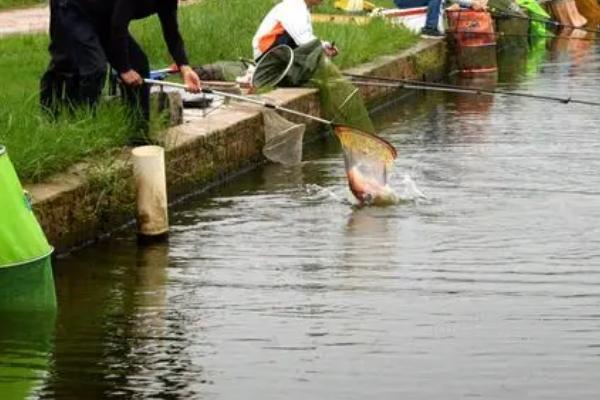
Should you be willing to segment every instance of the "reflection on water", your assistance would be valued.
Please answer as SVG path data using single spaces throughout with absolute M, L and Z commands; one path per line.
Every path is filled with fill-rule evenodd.
M 189 368 L 189 362 L 184 353 L 188 345 L 186 322 L 180 319 L 177 309 L 169 306 L 167 299 L 167 271 L 169 246 L 165 243 L 136 248 L 136 242 L 127 240 L 98 245 L 96 248 L 83 250 L 74 257 L 59 261 L 57 284 L 60 305 L 51 373 L 42 390 L 41 398 L 108 398 L 112 397 L 131 398 L 135 395 L 143 394 L 167 397 L 186 385 L 182 383 L 190 374 L 194 374 L 194 379 L 202 379 L 197 369 Z M 185 389 L 181 394 L 192 394 Z
M 444 93 L 415 96 L 414 100 L 378 116 L 379 129 L 400 151 L 392 184 L 406 200 L 391 208 L 352 208 L 339 145 L 333 138 L 309 149 L 301 166 L 286 168 L 268 165 L 188 202 L 171 215 L 172 232 L 168 243 L 139 247 L 129 233 L 55 262 L 59 311 L 56 320 L 0 317 L 0 392 L 3 398 L 199 398 L 203 399 L 376 398 L 593 399 L 599 397 L 600 265 L 599 117 L 593 108 L 502 96 L 494 97 Z M 506 52 L 499 74 L 458 83 L 598 101 L 598 54 L 595 44 L 570 41 L 538 44 L 516 58 Z
M 2 312 L 0 318 L 0 397 L 4 399 L 24 399 L 36 394 L 42 381 L 47 377 L 51 355 L 54 330 L 55 317 L 54 313 L 6 313 Z

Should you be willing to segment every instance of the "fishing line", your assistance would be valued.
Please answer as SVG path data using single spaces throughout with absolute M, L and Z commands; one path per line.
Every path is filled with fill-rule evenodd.
M 588 32 L 595 33 L 599 33 L 599 30 L 593 30 L 589 29 L 561 23 L 553 20 L 540 18 L 535 18 L 528 16 L 523 16 L 516 14 L 509 13 L 501 11 L 494 9 L 490 9 L 489 11 L 493 16 L 498 17 L 503 17 L 519 19 L 548 24 L 557 27 L 564 27 L 573 29 L 577 29 Z
M 432 83 L 419 81 L 398 79 L 386 78 L 371 76 L 345 73 L 344 75 L 356 80 L 356 84 L 413 89 L 418 90 L 426 90 L 469 94 L 482 95 L 503 95 L 521 97 L 549 101 L 555 101 L 563 104 L 567 104 L 571 103 L 588 105 L 593 106 L 600 106 L 600 102 L 596 102 L 574 99 L 570 97 L 565 98 L 507 91 L 463 86 L 439 83 Z M 385 83 L 390 86 L 382 85 L 375 81 L 379 81 Z

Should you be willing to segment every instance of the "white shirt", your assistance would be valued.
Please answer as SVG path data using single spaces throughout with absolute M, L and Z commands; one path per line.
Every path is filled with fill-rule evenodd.
M 274 7 L 273 7 L 263 20 L 258 29 L 254 37 L 252 42 L 254 57 L 256 59 L 269 49 L 279 36 L 286 32 L 291 36 L 295 43 L 299 46 L 306 44 L 316 39 L 313 30 L 310 12 L 304 0 L 283 0 Z

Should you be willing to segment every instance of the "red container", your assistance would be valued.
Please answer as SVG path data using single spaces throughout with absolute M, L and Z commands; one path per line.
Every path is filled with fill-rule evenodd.
M 482 11 L 466 10 L 461 9 L 459 10 L 447 10 L 448 25 L 449 25 L 448 33 L 454 44 L 457 54 L 457 59 L 460 71 L 464 74 L 483 73 L 493 72 L 497 71 L 496 50 L 496 38 L 493 21 L 490 14 Z

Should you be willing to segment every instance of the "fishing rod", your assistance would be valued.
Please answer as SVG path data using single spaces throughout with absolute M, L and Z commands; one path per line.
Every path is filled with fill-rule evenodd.
M 503 95 L 520 97 L 559 102 L 563 104 L 573 103 L 594 106 L 600 106 L 600 102 L 596 102 L 574 99 L 570 97 L 566 98 L 551 96 L 547 96 L 499 90 L 469 87 L 465 86 L 417 81 L 412 80 L 396 79 L 364 75 L 344 73 L 344 76 L 350 77 L 359 84 L 388 87 L 413 89 L 418 90 L 426 90 L 478 95 Z
M 373 133 L 362 131 L 346 125 L 336 123 L 332 120 L 329 120 L 305 113 L 264 101 L 246 96 L 233 94 L 216 90 L 202 88 L 201 92 L 205 94 L 213 94 L 224 97 L 261 106 L 266 108 L 291 114 L 315 121 L 331 127 L 344 146 L 344 137 L 350 130 L 355 134 L 360 134 L 363 138 L 366 137 L 370 140 L 375 140 L 387 147 L 391 151 L 393 158 L 397 158 L 397 152 L 394 146 L 389 142 Z M 152 79 L 144 79 L 145 84 L 153 84 L 187 90 L 187 86 L 182 84 Z
M 557 27 L 562 27 L 574 29 L 578 29 L 584 31 L 594 33 L 600 33 L 600 30 L 594 30 L 581 27 L 577 27 L 573 25 L 564 24 L 550 19 L 540 18 L 536 18 L 529 16 L 524 16 L 517 14 L 507 12 L 494 9 L 490 9 L 489 11 L 493 16 L 500 17 L 506 17 L 519 19 L 548 24 Z

